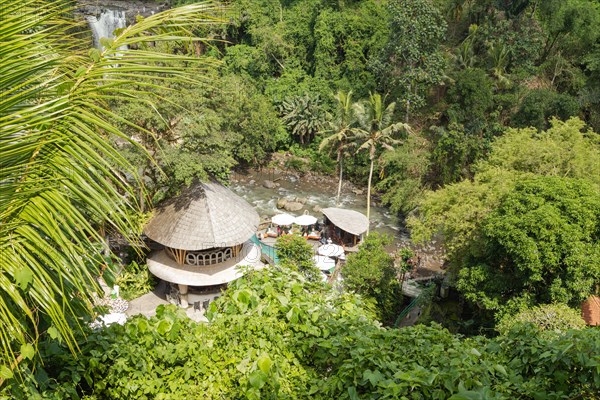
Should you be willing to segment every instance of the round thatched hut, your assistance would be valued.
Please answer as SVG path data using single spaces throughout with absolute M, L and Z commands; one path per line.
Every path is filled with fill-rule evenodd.
M 321 211 L 325 217 L 325 225 L 333 241 L 336 243 L 351 247 L 357 245 L 362 239 L 363 234 L 366 232 L 369 226 L 369 221 L 366 216 L 357 211 L 338 208 L 326 208 Z
M 215 182 L 197 183 L 182 191 L 180 195 L 168 201 L 155 210 L 155 214 L 143 231 L 149 238 L 165 247 L 151 254 L 147 261 L 150 272 L 157 277 L 179 286 L 180 303 L 184 307 L 188 307 L 188 289 L 200 291 L 208 287 L 218 288 L 242 276 L 237 266 L 246 266 L 257 267 L 262 266 L 260 248 L 250 240 L 255 233 L 259 223 L 259 216 L 252 206 L 221 184 Z

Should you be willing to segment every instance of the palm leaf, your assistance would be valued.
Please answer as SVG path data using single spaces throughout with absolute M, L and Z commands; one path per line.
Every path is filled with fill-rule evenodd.
M 156 87 L 171 81 L 199 83 L 197 71 L 215 64 L 211 59 L 153 52 L 148 44 L 166 42 L 182 47 L 201 38 L 193 38 L 192 32 L 198 25 L 215 23 L 214 7 L 206 3 L 191 5 L 157 14 L 119 32 L 117 38 L 103 41 L 105 49 L 87 51 L 86 40 L 75 33 L 83 22 L 71 19 L 63 1 L 23 0 L 4 0 L 0 12 L 2 45 L 0 49 L 0 141 L 2 156 L 0 163 L 0 326 L 1 364 L 14 368 L 21 344 L 37 343 L 39 321 L 44 320 L 54 327 L 72 351 L 76 351 L 73 328 L 82 322 L 80 317 L 91 312 L 92 294 L 99 289 L 95 279 L 100 273 L 99 255 L 103 239 L 97 231 L 97 223 L 108 224 L 134 242 L 139 230 L 131 211 L 137 208 L 136 197 L 122 177 L 120 170 L 136 177 L 136 170 L 109 144 L 108 137 L 114 135 L 129 139 L 110 122 L 115 116 L 106 104 L 109 100 L 130 98 L 135 95 L 128 88 L 133 81 L 141 88 Z

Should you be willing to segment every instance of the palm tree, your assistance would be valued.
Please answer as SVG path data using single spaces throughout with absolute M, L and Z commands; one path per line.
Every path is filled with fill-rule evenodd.
M 129 140 L 111 121 L 128 122 L 111 112 L 107 102 L 117 99 L 133 99 L 138 95 L 125 86 L 133 81 L 147 88 L 169 81 L 199 83 L 187 68 L 207 68 L 209 60 L 183 55 L 162 54 L 151 48 L 165 42 L 184 48 L 198 39 L 191 39 L 191 30 L 200 24 L 214 23 L 212 6 L 205 4 L 191 5 L 154 15 L 118 32 L 114 39 L 103 41 L 104 49 L 88 49 L 89 39 L 81 36 L 83 21 L 75 21 L 62 0 L 4 0 L 0 9 L 0 36 L 2 40 L 0 63 L 0 87 L 2 91 L 0 98 L 0 310 L 0 372 L 0 386 L 22 359 L 32 357 L 40 334 L 60 338 L 73 351 L 77 351 L 73 331 L 85 321 L 81 317 L 92 312 L 92 294 L 100 290 L 96 278 L 101 273 L 103 239 L 97 228 L 102 225 L 111 227 L 133 241 L 140 229 L 135 223 L 136 195 L 126 183 L 124 175 L 136 176 L 136 168 L 125 161 L 109 143 L 109 136 L 118 136 L 123 140 Z
M 359 145 L 357 152 L 367 150 L 370 163 L 370 167 L 368 180 L 367 201 L 367 219 L 370 219 L 370 206 L 372 179 L 375 158 L 380 152 L 381 148 L 389 149 L 393 149 L 392 145 L 399 142 L 393 137 L 400 131 L 410 131 L 410 127 L 404 123 L 392 123 L 396 103 L 392 102 L 388 106 L 384 108 L 383 101 L 379 93 L 371 94 L 367 103 L 358 103 L 354 105 L 355 114 L 360 128 L 354 129 L 355 136 L 354 141 Z
M 327 132 L 331 132 L 331 135 L 325 138 L 320 144 L 319 151 L 323 151 L 326 148 L 336 148 L 339 177 L 338 189 L 336 199 L 336 205 L 339 205 L 343 176 L 343 155 L 344 151 L 348 145 L 348 141 L 352 133 L 351 127 L 355 121 L 352 103 L 352 91 L 346 92 L 339 90 L 335 96 L 337 103 L 335 115 L 333 119 L 328 123 L 330 128 Z

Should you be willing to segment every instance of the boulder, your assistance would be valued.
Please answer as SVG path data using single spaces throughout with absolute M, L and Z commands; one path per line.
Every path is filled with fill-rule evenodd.
M 301 210 L 303 208 L 303 204 L 298 202 L 286 202 L 284 209 L 287 211 L 293 212 Z
M 289 174 L 287 177 L 288 181 L 292 182 L 293 183 L 298 182 L 300 180 L 300 176 L 295 174 Z
M 307 200 L 307 198 L 301 197 L 296 197 L 294 201 L 302 204 L 306 204 Z
M 284 198 L 280 198 L 277 200 L 276 207 L 279 209 L 281 209 L 285 207 L 288 201 Z
M 313 212 L 318 213 L 322 211 L 322 208 L 318 205 L 314 205 L 312 209 Z
M 276 187 L 275 182 L 274 182 L 270 180 L 265 180 L 263 183 L 263 187 L 270 189 L 272 189 Z

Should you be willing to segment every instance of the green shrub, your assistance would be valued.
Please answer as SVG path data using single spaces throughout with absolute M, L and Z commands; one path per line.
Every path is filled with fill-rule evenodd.
M 147 265 L 144 264 L 140 265 L 133 260 L 129 265 L 125 266 L 116 279 L 116 283 L 120 288 L 120 295 L 126 300 L 131 300 L 136 298 L 153 290 L 156 283 L 154 277 L 149 271 Z
M 285 165 L 286 169 L 294 170 L 300 172 L 300 173 L 304 173 L 308 171 L 309 167 L 308 163 L 304 159 L 295 157 L 291 157 L 285 161 Z
M 390 237 L 375 232 L 368 235 L 359 248 L 359 252 L 349 255 L 342 271 L 346 288 L 376 302 L 379 319 L 388 324 L 393 323 L 402 306 L 403 298 L 401 286 L 398 277 L 398 271 L 394 264 L 394 258 L 386 252 L 384 246 L 391 243 Z
M 210 323 L 197 323 L 187 318 L 183 310 L 171 305 L 158 307 L 155 318 L 133 317 L 123 326 L 117 324 L 78 337 L 80 354 L 75 358 L 64 344 L 47 337 L 38 345 L 43 364 L 26 358 L 18 367 L 23 378 L 8 378 L 0 390 L 0 398 L 79 399 L 89 397 L 100 399 L 360 399 L 536 399 L 597 398 L 600 381 L 600 331 L 589 328 L 565 332 L 555 337 L 542 337 L 532 326 L 520 326 L 494 339 L 478 337 L 468 339 L 452 334 L 438 325 L 393 329 L 381 328 L 359 296 L 342 293 L 306 279 L 300 274 L 284 267 L 250 272 L 232 283 L 222 297 L 212 303 L 207 313 Z
M 279 259 L 279 263 L 282 267 L 300 272 L 311 281 L 321 281 L 321 273 L 316 267 L 312 258 L 313 254 L 313 249 L 307 242 L 305 238 L 295 235 L 285 235 L 278 238 L 276 244 L 277 254 Z
M 527 308 L 514 315 L 505 315 L 496 326 L 497 331 L 502 334 L 506 334 L 518 324 L 527 323 L 532 323 L 539 331 L 565 332 L 571 329 L 582 329 L 586 326 L 580 311 L 569 307 L 563 304 L 545 304 L 534 307 Z
M 308 147 L 302 147 L 298 144 L 294 144 L 289 148 L 289 152 L 294 156 L 305 160 L 301 160 L 307 165 L 297 168 L 298 159 L 291 162 L 289 167 L 286 161 L 286 168 L 295 169 L 301 172 L 306 172 L 307 169 L 316 172 L 327 174 L 333 174 L 336 170 L 336 161 L 326 154 L 322 152 L 318 151 L 318 140 L 314 140 Z M 308 162 L 304 161 L 308 159 Z
M 550 120 L 552 116 L 562 120 L 566 120 L 570 117 L 577 115 L 580 108 L 576 98 L 567 94 L 559 93 L 546 89 L 538 89 L 530 91 L 523 101 L 519 109 L 512 119 L 513 125 L 519 127 L 534 127 L 540 130 L 546 129 L 550 127 Z

